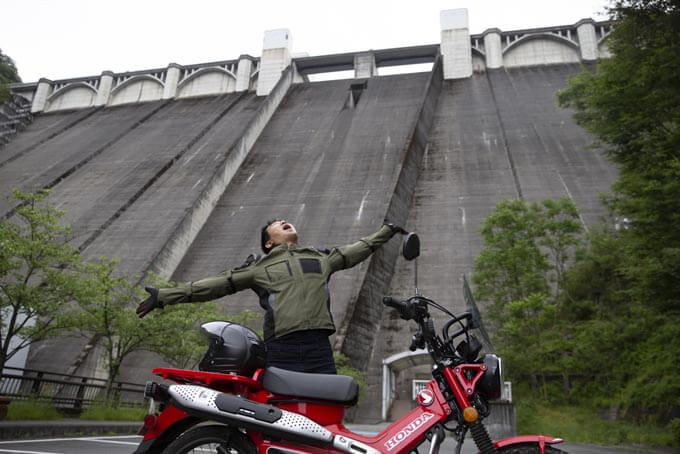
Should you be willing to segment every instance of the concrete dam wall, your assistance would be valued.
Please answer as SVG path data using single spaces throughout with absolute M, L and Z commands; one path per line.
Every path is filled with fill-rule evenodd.
M 103 73 L 101 77 L 22 84 L 13 90 L 32 102 L 35 119 L 0 149 L 0 193 L 7 197 L 14 187 L 26 191 L 50 187 L 49 202 L 66 212 L 74 233 L 73 242 L 90 261 L 102 255 L 120 258 L 122 272 L 139 277 L 153 270 L 180 282 L 199 279 L 240 265 L 250 253 L 259 252 L 260 229 L 269 218 L 283 218 L 296 225 L 302 244 L 323 248 L 344 245 L 376 231 L 386 218 L 420 234 L 423 248 L 419 264 L 419 286 L 423 293 L 454 311 L 463 311 L 462 275 L 470 273 L 481 244 L 478 228 L 500 200 L 515 197 L 534 202 L 549 197 L 570 197 L 577 203 L 585 227 L 596 225 L 604 211 L 598 201 L 616 177 L 616 168 L 588 146 L 593 141 L 556 102 L 555 94 L 581 66 L 608 53 L 603 43 L 610 26 L 586 20 L 572 26 L 510 32 L 493 29 L 470 37 L 466 29 L 442 29 L 442 44 L 292 59 L 287 42 L 271 44 L 260 60 L 243 55 L 239 60 L 124 74 Z M 381 420 L 382 360 L 409 347 L 412 326 L 382 308 L 381 297 L 386 294 L 403 297 L 413 294 L 413 265 L 398 257 L 399 240 L 394 239 L 361 265 L 336 274 L 331 281 L 332 313 L 338 331 L 332 339 L 335 350 L 347 355 L 354 366 L 367 372 L 368 388 L 354 416 L 364 422 Z M 67 337 L 32 346 L 26 367 L 87 375 L 102 375 L 97 343 Z M 141 382 L 151 377 L 150 367 L 164 365 L 157 357 L 141 352 L 124 361 L 121 380 Z M 259 309 L 258 298 L 250 291 L 219 300 L 225 313 Z M 432 62 L 430 72 L 379 76 L 379 66 Z M 354 79 L 309 82 L 310 74 L 355 68 Z M 0 199 L 0 215 L 9 219 L 17 206 L 5 197 Z M 409 371 L 396 390 L 397 399 L 409 400 Z M 462 19 L 457 15 L 447 27 L 459 27 Z

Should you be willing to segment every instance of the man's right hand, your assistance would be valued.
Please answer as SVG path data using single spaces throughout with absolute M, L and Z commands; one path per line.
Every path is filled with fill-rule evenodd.
M 145 287 L 145 291 L 146 291 L 151 295 L 143 301 L 142 301 L 136 310 L 137 315 L 142 318 L 146 315 L 153 310 L 157 308 L 163 308 L 164 304 L 158 300 L 158 289 L 151 287 Z
M 384 225 L 388 227 L 392 230 L 393 234 L 398 234 L 396 233 L 403 234 L 408 234 L 409 232 L 397 225 L 388 221 L 389 220 L 385 220 Z

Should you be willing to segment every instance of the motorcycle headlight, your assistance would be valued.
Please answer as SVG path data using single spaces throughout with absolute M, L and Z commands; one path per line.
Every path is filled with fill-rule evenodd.
M 478 391 L 484 395 L 487 399 L 492 400 L 500 398 L 502 393 L 503 380 L 502 371 L 502 363 L 500 358 L 493 354 L 486 354 L 483 359 L 484 364 L 488 367 L 479 382 Z

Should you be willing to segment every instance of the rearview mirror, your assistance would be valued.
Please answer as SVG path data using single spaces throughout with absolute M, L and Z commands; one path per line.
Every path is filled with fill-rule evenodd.
M 406 237 L 403 243 L 402 254 L 407 261 L 415 260 L 420 254 L 420 243 L 418 235 L 415 233 L 409 233 Z

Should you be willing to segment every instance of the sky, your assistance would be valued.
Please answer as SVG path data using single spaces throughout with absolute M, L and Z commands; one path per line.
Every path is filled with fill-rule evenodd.
M 43 77 L 53 80 L 98 75 L 105 70 L 120 72 L 164 68 L 171 62 L 182 65 L 236 59 L 242 54 L 260 57 L 265 30 L 288 28 L 291 33 L 293 54 L 318 55 L 439 43 L 440 39 L 439 14 L 444 9 L 468 8 L 470 34 L 478 34 L 489 28 L 499 28 L 503 31 L 573 24 L 583 18 L 606 20 L 605 8 L 610 2 L 606 0 L 360 0 L 313 1 L 301 0 L 183 0 L 116 0 L 112 1 L 82 0 L 16 0 L 3 3 L 0 27 L 0 49 L 14 60 L 23 82 L 34 82 Z

